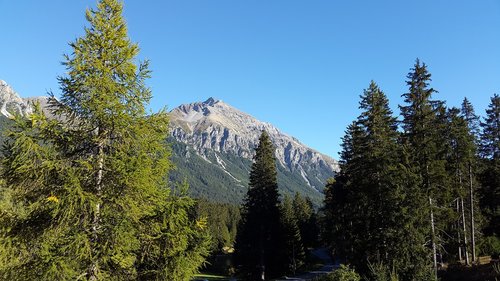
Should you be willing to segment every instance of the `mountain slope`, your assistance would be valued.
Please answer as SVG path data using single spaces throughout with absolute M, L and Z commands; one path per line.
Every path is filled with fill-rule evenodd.
M 180 181 L 187 179 L 190 185 L 190 194 L 196 197 L 202 197 L 221 202 L 240 203 L 247 191 L 249 173 L 255 148 L 262 130 L 266 130 L 276 148 L 278 182 L 281 193 L 292 193 L 299 192 L 311 198 L 315 203 L 319 204 L 322 198 L 322 190 L 327 178 L 332 177 L 338 169 L 338 164 L 335 160 L 312 149 L 302 144 L 296 139 L 283 133 L 271 124 L 262 122 L 247 114 L 221 101 L 211 98 L 206 101 L 183 105 L 173 109 L 170 113 L 171 136 L 168 140 L 172 148 L 172 160 L 176 168 L 170 175 L 171 180 Z M 26 116 L 32 112 L 34 102 L 39 102 L 44 110 L 48 113 L 46 97 L 22 98 L 5 82 L 0 79 L 0 130 L 9 126 L 12 117 L 16 114 Z
M 174 157 L 187 159 L 194 157 L 202 159 L 206 168 L 214 171 L 210 173 L 201 173 L 200 181 L 210 182 L 211 188 L 207 184 L 204 188 L 220 189 L 220 193 L 237 201 L 241 200 L 246 191 L 248 180 L 248 174 L 252 162 L 253 152 L 257 144 L 259 136 L 262 130 L 266 130 L 276 148 L 276 153 L 278 173 L 278 183 L 282 192 L 290 193 L 299 192 L 311 197 L 318 202 L 322 196 L 321 192 L 327 178 L 332 177 L 338 169 L 338 164 L 335 160 L 304 145 L 295 138 L 285 134 L 269 123 L 262 122 L 247 114 L 219 100 L 210 98 L 204 102 L 198 102 L 179 106 L 170 112 L 171 120 L 172 135 L 175 140 L 186 145 L 183 147 L 174 145 Z M 193 179 L 192 170 L 185 170 L 183 163 L 175 174 L 179 177 L 186 176 L 196 193 L 204 194 L 204 192 L 196 190 L 202 186 Z M 222 181 L 220 182 L 204 179 L 203 174 L 222 174 L 216 177 Z M 235 195 L 229 195 L 225 193 L 230 191 Z

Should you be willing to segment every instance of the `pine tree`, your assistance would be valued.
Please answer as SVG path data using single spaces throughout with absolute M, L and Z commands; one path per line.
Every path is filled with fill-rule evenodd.
M 187 215 L 192 203 L 184 198 L 171 196 L 167 187 L 167 174 L 170 168 L 169 151 L 165 143 L 168 131 L 168 119 L 165 111 L 147 115 L 146 109 L 152 95 L 145 83 L 150 74 L 147 61 L 136 66 L 135 59 L 139 50 L 137 45 L 130 42 L 122 12 L 122 4 L 115 0 L 100 0 L 96 10 L 87 10 L 86 17 L 90 25 L 83 36 L 71 43 L 73 54 L 65 56 L 66 75 L 58 78 L 62 92 L 59 101 L 52 97 L 50 102 L 55 119 L 48 119 L 39 107 L 26 119 L 16 117 L 16 124 L 9 134 L 10 140 L 6 145 L 2 174 L 12 195 L 12 207 L 8 214 L 0 218 L 0 241 L 5 252 L 1 256 L 0 277 L 6 280 L 132 280 L 143 274 L 141 265 L 145 259 L 154 265 L 153 271 L 163 271 L 173 268 L 182 272 L 181 262 L 190 263 L 188 275 L 197 269 L 203 260 L 207 240 L 203 230 L 197 228 L 195 219 Z M 153 253 L 143 244 L 161 242 L 169 242 L 162 245 L 160 254 Z M 190 276 L 179 274 L 165 277 L 158 276 L 155 280 L 188 280 Z M 154 239 L 147 239 L 152 232 L 162 234 Z M 183 257 L 175 256 L 181 250 Z
M 285 254 L 288 258 L 287 266 L 288 270 L 287 272 L 295 276 L 297 270 L 303 266 L 305 259 L 305 254 L 300 231 L 297 219 L 295 215 L 293 202 L 287 194 L 285 196 L 281 205 L 281 221 L 283 230 L 285 245 Z
M 488 220 L 484 228 L 484 233 L 489 236 L 496 235 L 500 235 L 500 151 L 500 96 L 496 94 L 491 99 L 491 101 L 486 111 L 486 116 L 481 124 L 482 131 L 480 139 L 480 152 L 484 167 L 481 176 L 481 186 L 482 186 L 480 203 L 484 216 Z
M 265 280 L 265 278 L 278 276 L 286 271 L 286 257 L 282 254 L 285 247 L 283 244 L 283 233 L 280 221 L 279 198 L 277 181 L 276 162 L 274 154 L 274 148 L 267 133 L 263 131 L 259 139 L 259 144 L 255 151 L 254 162 L 251 166 L 249 188 L 242 209 L 242 218 L 237 236 L 235 252 L 236 254 L 236 261 L 241 267 L 241 272 L 250 280 Z

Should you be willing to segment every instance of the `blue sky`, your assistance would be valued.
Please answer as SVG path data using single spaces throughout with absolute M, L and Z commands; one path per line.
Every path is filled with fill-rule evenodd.
M 388 96 L 395 113 L 405 91 L 406 75 L 417 57 L 427 63 L 433 76 L 432 86 L 439 91 L 433 98 L 447 100 L 448 106 L 458 106 L 466 95 L 475 106 L 478 113 L 483 114 L 492 93 L 500 93 L 500 0 L 465 1 L 423 0 L 418 1 L 294 0 L 187 0 L 139 1 L 125 0 L 125 15 L 132 40 L 139 43 L 141 50 L 140 59 L 150 59 L 154 77 L 148 81 L 154 92 L 152 108 L 157 109 L 166 106 L 170 109 L 184 103 L 206 100 L 210 96 L 216 97 L 264 121 L 270 122 L 313 148 L 337 158 L 341 138 L 347 125 L 359 114 L 358 106 L 359 96 L 373 78 Z M 56 77 L 65 71 L 60 63 L 64 53 L 70 53 L 69 42 L 82 35 L 85 24 L 84 10 L 95 5 L 95 0 L 50 0 L 44 1 L 0 0 L 0 25 L 1 29 L 0 50 L 0 79 L 7 81 L 23 96 L 44 95 L 48 89 L 58 93 Z

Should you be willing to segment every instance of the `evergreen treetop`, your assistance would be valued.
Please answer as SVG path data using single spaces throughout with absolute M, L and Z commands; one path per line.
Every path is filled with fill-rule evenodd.
M 277 181 L 276 165 L 273 146 L 267 133 L 263 131 L 259 139 L 259 144 L 255 151 L 254 162 L 251 167 L 249 188 L 242 207 L 242 219 L 238 231 L 236 242 L 236 262 L 241 265 L 241 272 L 250 280 L 263 280 L 268 277 L 278 276 L 282 274 L 286 271 L 286 258 L 284 254 L 286 247 L 284 243 L 282 225 L 280 220 L 279 197 Z

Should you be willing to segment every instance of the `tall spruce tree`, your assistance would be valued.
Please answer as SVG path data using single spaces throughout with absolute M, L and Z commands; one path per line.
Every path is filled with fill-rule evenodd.
M 72 54 L 65 56 L 66 75 L 58 78 L 62 92 L 59 100 L 51 98 L 51 105 L 55 119 L 48 119 L 39 107 L 26 119 L 16 117 L 16 124 L 9 134 L 11 140 L 6 145 L 2 174 L 12 197 L 12 205 L 0 218 L 1 265 L 0 278 L 4 280 L 134 280 L 143 274 L 141 264 L 146 261 L 155 266 L 146 270 L 165 272 L 172 268 L 185 274 L 156 274 L 154 280 L 189 280 L 189 275 L 199 267 L 205 254 L 206 238 L 202 229 L 196 226 L 196 220 L 186 214 L 192 203 L 182 197 L 172 198 L 167 187 L 166 176 L 171 164 L 168 157 L 170 153 L 165 143 L 168 127 L 167 112 L 146 115 L 146 109 L 152 95 L 145 83 L 150 74 L 147 61 L 136 66 L 135 59 L 139 50 L 137 45 L 130 42 L 122 12 L 122 4 L 116 0 L 100 0 L 96 10 L 87 10 L 86 17 L 90 25 L 85 30 L 85 35 L 71 43 Z M 161 249 L 156 246 L 162 241 Z
M 279 197 L 277 180 L 276 163 L 273 146 L 267 133 L 263 131 L 259 139 L 259 144 L 255 151 L 254 162 L 251 166 L 249 188 L 242 209 L 242 218 L 237 235 L 235 252 L 236 254 L 236 263 L 240 265 L 241 273 L 249 280 L 264 280 L 267 278 L 279 276 L 286 271 L 286 258 L 283 253 L 286 246 L 284 245 L 283 232 L 280 221 Z
M 439 249 L 444 243 L 441 231 L 445 231 L 449 221 L 451 196 L 446 169 L 446 158 L 445 149 L 446 139 L 443 133 L 446 128 L 446 122 L 444 106 L 442 102 L 432 100 L 432 94 L 437 91 L 430 87 L 431 76 L 426 65 L 417 59 L 414 67 L 407 76 L 407 84 L 410 90 L 403 95 L 406 106 L 400 106 L 403 122 L 404 136 L 411 150 L 411 162 L 417 169 L 417 173 L 421 179 L 421 194 L 428 198 L 427 210 L 429 218 L 428 233 L 431 243 L 433 267 L 437 276 L 437 257 Z
M 461 109 L 461 115 L 468 127 L 468 143 L 466 152 L 467 164 L 468 205 L 469 209 L 469 234 L 471 239 L 470 246 L 470 250 L 472 259 L 472 263 L 476 261 L 476 237 L 479 232 L 476 226 L 479 220 L 480 214 L 475 194 L 477 189 L 478 183 L 477 179 L 478 171 L 478 156 L 477 158 L 479 139 L 479 118 L 475 113 L 475 111 L 472 105 L 467 98 L 464 98 Z M 462 206 L 462 211 L 465 209 Z
M 484 230 L 485 235 L 489 236 L 500 235 L 500 147 L 500 96 L 496 93 L 491 99 L 491 101 L 486 111 L 486 116 L 481 124 L 482 130 L 480 140 L 480 152 L 484 167 L 481 173 L 481 186 L 482 186 L 480 203 L 484 216 L 487 221 Z
M 391 233 L 394 229 L 394 225 L 390 225 L 394 222 L 395 212 L 392 208 L 397 206 L 393 200 L 397 196 L 392 174 L 398 161 L 397 157 L 398 149 L 398 137 L 396 119 L 392 114 L 386 96 L 376 84 L 372 81 L 361 97 L 360 106 L 362 112 L 358 119 L 359 124 L 365 132 L 361 141 L 363 149 L 359 158 L 364 159 L 359 163 L 361 171 L 351 176 L 358 185 L 356 191 L 365 194 L 366 201 L 363 209 L 365 213 L 360 223 L 368 226 L 366 234 L 370 237 L 364 244 L 368 247 L 364 250 L 368 253 L 368 259 L 379 262 L 388 263 L 389 254 L 396 246 Z

